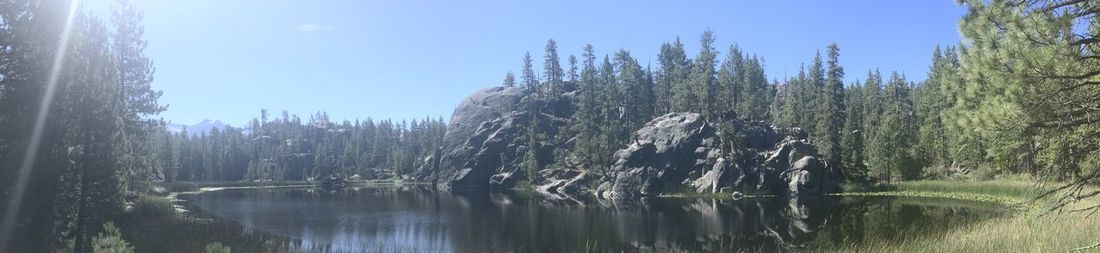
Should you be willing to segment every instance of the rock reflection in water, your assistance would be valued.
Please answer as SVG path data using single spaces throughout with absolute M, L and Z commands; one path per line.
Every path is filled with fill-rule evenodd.
M 328 251 L 397 250 L 481 252 L 488 251 L 575 251 L 593 248 L 614 251 L 685 251 L 814 249 L 869 241 L 896 240 L 902 235 L 938 233 L 955 226 L 996 215 L 997 206 L 965 202 L 930 205 L 916 199 L 898 198 L 838 198 L 834 197 L 717 199 L 661 198 L 627 202 L 571 197 L 536 196 L 512 193 L 470 192 L 451 193 L 434 191 L 429 187 L 363 187 L 335 192 L 299 189 L 226 191 L 191 196 L 192 203 L 208 212 L 240 223 L 245 227 L 300 240 L 303 248 L 321 248 Z

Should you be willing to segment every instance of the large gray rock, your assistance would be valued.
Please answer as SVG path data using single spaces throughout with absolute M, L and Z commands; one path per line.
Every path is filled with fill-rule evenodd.
M 653 196 L 666 192 L 682 192 L 687 191 L 716 193 L 727 187 L 739 191 L 758 192 L 781 195 L 815 194 L 830 191 L 836 183 L 836 175 L 827 164 L 816 158 L 818 152 L 804 139 L 808 136 L 798 128 L 778 128 L 760 123 L 748 123 L 735 120 L 723 123 L 735 132 L 725 140 L 719 138 L 717 128 L 698 114 L 692 113 L 670 113 L 652 120 L 635 133 L 636 139 L 627 147 L 616 152 L 614 156 L 616 161 L 605 177 L 601 179 L 595 193 L 601 198 L 623 199 Z M 722 152 L 723 140 L 727 146 L 729 151 Z
M 510 187 L 512 177 L 520 168 L 518 160 L 522 160 L 523 155 L 529 147 L 516 145 L 523 136 L 529 122 L 529 114 L 520 112 L 511 112 L 501 117 L 481 124 L 471 136 L 467 138 L 466 143 L 453 149 L 442 157 L 438 172 L 440 176 L 438 182 L 444 189 L 457 188 L 485 188 L 489 185 L 491 177 L 495 174 L 506 173 L 506 177 L 499 181 L 500 185 Z
M 787 173 L 788 191 L 788 195 L 802 195 L 819 194 L 831 187 L 828 184 L 832 177 L 825 162 L 813 156 L 804 156 L 793 164 Z
M 708 161 L 708 157 L 714 156 L 711 151 L 719 149 L 714 128 L 708 126 L 699 113 L 674 113 L 661 116 L 649 122 L 636 132 L 636 137 L 629 146 L 616 152 L 614 156 L 615 162 L 597 193 L 600 197 L 622 199 L 657 195 L 671 187 L 675 187 L 694 174 L 702 175 L 701 170 L 712 168 L 714 163 Z
M 515 124 L 525 123 L 524 116 L 513 113 L 524 95 L 523 89 L 512 87 L 491 87 L 473 93 L 461 102 L 452 115 L 442 144 L 432 161 L 425 161 L 417 171 L 417 179 L 434 182 L 442 188 L 470 186 L 488 187 L 488 177 L 493 174 L 490 170 L 500 169 L 500 153 L 511 142 L 520 126 Z M 489 158 L 493 154 L 497 155 L 495 162 Z M 492 166 L 482 168 L 469 166 Z
M 520 109 L 518 104 L 524 95 L 522 88 L 510 87 L 498 87 L 500 86 L 483 89 L 475 92 L 463 100 L 456 108 L 451 117 L 444 139 L 442 150 L 452 150 L 466 143 L 482 123 L 496 119 L 509 112 Z
M 517 181 L 525 178 L 523 161 L 524 156 L 529 150 L 533 151 L 539 164 L 552 164 L 555 152 L 559 144 L 552 138 L 536 142 L 534 147 L 528 147 L 527 131 L 533 127 L 544 136 L 557 136 L 558 130 L 567 124 L 568 114 L 572 113 L 571 96 L 564 95 L 547 98 L 528 96 L 521 88 L 503 87 L 493 87 L 476 92 L 465 99 L 456 109 L 452 117 L 442 145 L 437 153 L 439 157 L 437 162 L 433 164 L 428 162 L 418 170 L 418 178 L 429 179 L 440 189 L 471 188 L 478 189 L 505 189 L 513 187 Z M 529 126 L 533 122 L 537 122 L 536 126 Z M 541 113 L 528 113 L 534 110 Z

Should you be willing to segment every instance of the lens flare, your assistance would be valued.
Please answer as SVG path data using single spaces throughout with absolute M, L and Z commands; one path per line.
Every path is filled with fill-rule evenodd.
M 66 19 L 48 77 L 45 92 L 34 122 L 34 126 L 16 178 L 14 188 L 7 205 L 0 228 L 0 251 L 7 249 L 19 209 L 31 170 L 33 166 L 43 134 L 47 117 L 53 100 L 61 69 L 64 62 L 72 28 L 79 5 L 79 0 L 71 0 Z

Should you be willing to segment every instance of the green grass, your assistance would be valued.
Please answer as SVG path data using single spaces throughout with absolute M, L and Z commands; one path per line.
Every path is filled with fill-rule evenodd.
M 1050 189 L 1030 181 L 1016 178 L 987 181 L 919 181 L 901 182 L 891 186 L 888 191 L 843 193 L 839 195 L 874 196 L 910 196 L 961 199 L 993 202 L 1011 205 L 1019 209 L 1011 214 L 977 223 L 944 233 L 931 236 L 912 236 L 900 242 L 883 242 L 846 246 L 835 251 L 841 252 L 1065 252 L 1083 248 L 1087 251 L 1098 251 L 1100 240 L 1100 220 L 1085 213 L 1043 213 L 1044 207 L 1050 203 L 1046 200 L 1029 201 L 1043 189 Z M 1092 205 L 1100 204 L 1099 199 L 1087 199 L 1071 205 L 1067 210 Z
M 1021 200 L 1025 200 L 1035 197 L 1045 188 L 1031 181 L 1017 180 L 993 180 L 991 181 L 907 181 L 896 184 L 896 190 L 900 191 L 917 192 L 945 192 L 988 195 L 1017 198 Z
M 165 219 L 177 217 L 175 207 L 171 200 L 167 198 L 148 195 L 139 195 L 136 199 L 132 209 L 128 213 L 129 215 L 137 217 L 152 217 Z
M 1050 189 L 1049 185 L 1041 185 L 1031 181 L 1019 178 L 1005 179 L 982 181 L 946 180 L 930 180 L 904 181 L 889 185 L 864 186 L 860 185 L 842 185 L 843 193 L 833 195 L 846 196 L 894 196 L 940 198 L 946 198 L 993 202 L 1008 205 L 1023 205 L 1030 206 L 1046 204 L 1041 202 L 1032 202 L 1033 198 L 1046 189 Z

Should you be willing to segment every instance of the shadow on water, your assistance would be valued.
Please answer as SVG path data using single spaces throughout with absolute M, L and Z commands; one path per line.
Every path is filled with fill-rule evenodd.
M 360 187 L 334 192 L 308 189 L 230 190 L 188 196 L 189 203 L 202 214 L 217 216 L 213 220 L 234 224 L 207 230 L 224 230 L 226 244 L 249 246 L 240 249 L 328 251 L 338 252 L 359 251 L 458 251 L 462 252 L 511 251 L 571 252 L 582 251 L 717 251 L 734 250 L 763 251 L 828 249 L 839 246 L 871 242 L 891 242 L 915 236 L 931 235 L 998 215 L 1003 207 L 980 202 L 932 200 L 913 198 L 878 197 L 751 198 L 740 200 L 693 198 L 662 198 L 623 202 L 576 198 L 550 197 L 516 193 L 474 192 L 449 193 L 433 191 L 429 187 L 411 186 L 407 187 Z M 173 235 L 186 238 L 194 234 Z M 182 249 L 195 245 L 176 245 Z

